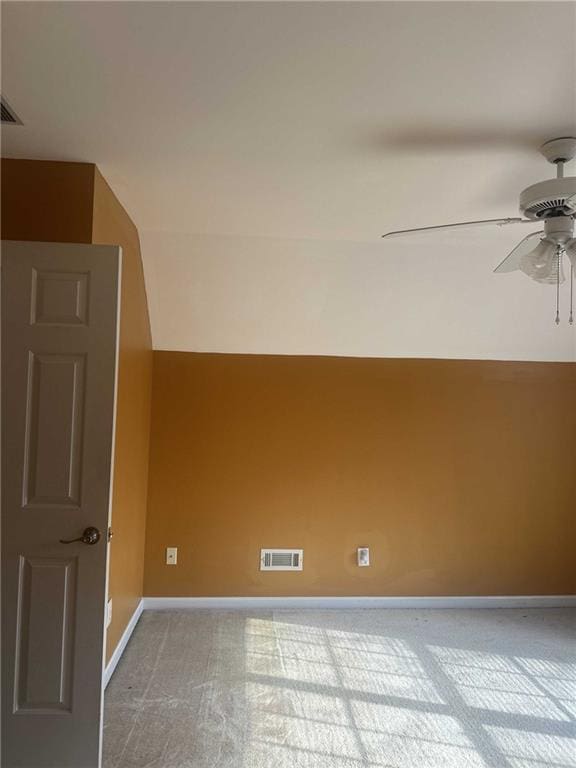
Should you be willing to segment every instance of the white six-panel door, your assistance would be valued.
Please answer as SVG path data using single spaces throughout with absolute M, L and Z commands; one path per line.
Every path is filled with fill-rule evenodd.
M 107 565 L 107 534 L 109 519 L 116 380 L 120 248 L 111 246 L 6 242 L 2 243 L 2 569 L 3 584 L 2 733 L 4 768 L 98 768 L 101 757 L 102 681 Z

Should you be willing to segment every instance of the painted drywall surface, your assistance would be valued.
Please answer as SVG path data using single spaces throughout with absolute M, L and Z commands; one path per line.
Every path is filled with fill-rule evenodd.
M 145 596 L 257 595 L 431 595 L 572 593 L 576 590 L 574 512 L 576 505 L 576 463 L 573 446 L 576 435 L 576 368 L 575 364 L 219 355 L 155 351 L 145 578 Z M 258 570 L 260 547 L 304 547 L 304 570 L 296 573 L 263 573 Z M 371 547 L 371 567 L 358 569 L 354 560 L 357 546 Z M 164 565 L 166 546 L 178 546 L 178 565 Z
M 560 287 L 561 325 L 555 325 L 555 287 L 537 284 L 520 272 L 503 275 L 493 274 L 493 269 L 528 232 L 538 228 L 538 223 L 525 227 L 485 228 L 372 242 L 317 241 L 291 238 L 227 237 L 141 231 L 155 350 L 256 354 L 332 355 L 345 357 L 475 359 L 576 362 L 576 326 L 568 325 L 569 281 Z
M 7 239 L 110 244 L 121 244 L 123 256 L 117 415 L 112 518 L 114 537 L 112 541 L 109 594 L 113 601 L 113 617 L 107 639 L 107 659 L 111 655 L 142 595 L 151 385 L 152 363 L 151 338 L 137 230 L 94 164 L 4 159 L 2 163 L 2 236 Z
M 91 243 L 92 224 L 94 165 L 86 163 L 67 163 L 3 158 L 1 164 L 1 222 L 3 239 L 61 242 Z
M 138 233 L 133 223 L 98 170 L 96 168 L 94 184 L 93 242 L 101 244 L 120 244 L 122 249 L 121 321 L 120 326 L 117 409 L 112 510 L 113 537 L 110 551 L 109 596 L 113 601 L 112 621 L 107 634 L 107 659 L 111 656 L 142 596 L 146 515 L 152 369 L 151 337 Z

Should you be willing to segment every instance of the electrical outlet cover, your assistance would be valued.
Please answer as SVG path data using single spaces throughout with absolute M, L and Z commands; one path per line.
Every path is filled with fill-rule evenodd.
M 166 564 L 171 565 L 177 565 L 177 547 L 166 547 Z
M 369 548 L 367 547 L 360 547 L 357 551 L 357 562 L 358 566 L 362 567 L 366 567 L 370 565 L 370 561 Z

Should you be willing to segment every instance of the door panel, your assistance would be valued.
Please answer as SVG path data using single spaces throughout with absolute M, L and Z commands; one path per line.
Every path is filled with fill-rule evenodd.
M 68 273 L 56 270 L 49 270 L 39 271 L 32 269 L 32 288 L 31 311 L 32 323 L 39 325 L 87 325 L 88 319 L 87 315 L 89 291 L 88 283 L 89 279 L 89 273 L 72 272 Z
M 3 490 L 2 494 L 3 640 L 3 768 L 98 768 L 100 760 L 107 559 L 106 535 L 109 521 L 116 378 L 120 253 L 118 247 L 106 246 L 3 242 L 2 249 L 2 423 Z M 60 541 L 76 539 L 90 526 L 98 528 L 102 536 L 96 544 Z
M 76 616 L 76 590 L 77 558 L 28 558 L 21 556 L 19 562 L 16 651 L 15 664 L 15 690 L 14 713 L 30 711 L 55 712 L 71 712 L 71 689 L 73 680 L 72 659 L 75 620 Z
M 28 359 L 27 406 L 24 456 L 23 507 L 52 505 L 79 507 L 81 482 L 80 474 L 82 462 L 82 425 L 84 408 L 85 368 L 85 355 L 36 354 L 30 351 Z

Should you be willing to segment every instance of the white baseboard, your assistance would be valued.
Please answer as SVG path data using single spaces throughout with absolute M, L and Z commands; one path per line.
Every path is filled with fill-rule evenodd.
M 576 607 L 576 595 L 552 595 L 528 596 L 451 596 L 429 597 L 409 596 L 405 597 L 383 596 L 324 597 L 143 597 L 144 609 L 235 609 L 242 610 L 265 609 L 334 609 L 357 608 L 502 608 L 541 608 Z
M 116 647 L 105 669 L 103 682 L 105 688 L 108 684 L 120 659 L 144 609 L 144 599 L 141 599 L 137 606 Z
M 280 609 L 360 609 L 391 608 L 414 609 L 445 608 L 464 609 L 511 608 L 527 609 L 532 608 L 557 608 L 576 607 L 576 595 L 543 595 L 533 596 L 440 596 L 436 597 L 416 596 L 362 596 L 340 597 L 323 596 L 311 597 L 296 596 L 282 597 L 145 597 L 141 599 L 106 667 L 104 674 L 104 688 L 108 684 L 143 611 L 151 609 L 155 610 L 172 609 L 233 609 L 237 610 Z

